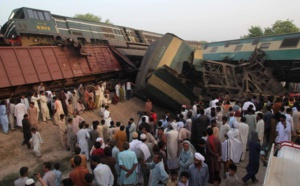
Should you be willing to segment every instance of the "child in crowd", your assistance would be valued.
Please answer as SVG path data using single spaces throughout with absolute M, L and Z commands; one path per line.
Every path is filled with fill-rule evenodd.
M 104 117 L 105 105 L 106 104 L 102 104 L 100 110 L 99 114 L 101 118 L 102 117 L 103 118 Z
M 180 181 L 179 181 L 177 186 L 189 186 L 189 179 L 188 181 L 189 176 L 188 172 L 184 171 L 182 173 L 181 171 L 180 177 Z
M 62 174 L 60 170 L 59 171 L 60 165 L 61 164 L 57 162 L 54 164 L 54 168 L 53 172 L 55 173 L 56 177 L 56 178 L 55 182 L 56 186 L 60 186 L 62 184 L 60 184 L 62 180 Z
M 168 180 L 166 186 L 177 186 L 178 182 L 178 174 L 177 170 L 173 169 L 170 171 L 170 173 L 171 175 Z
M 39 132 L 35 129 L 37 128 L 32 128 L 31 130 L 32 134 L 32 138 L 30 139 L 30 143 L 31 143 L 33 147 L 33 151 L 34 151 L 37 157 L 41 157 L 41 152 L 40 145 L 43 144 L 43 141 L 41 137 Z
M 241 185 L 241 182 L 236 174 L 237 168 L 238 167 L 234 164 L 230 164 L 229 167 L 229 172 L 226 173 L 226 175 L 225 186 L 237 186 Z
M 105 95 L 104 97 L 104 101 L 103 101 L 105 106 L 106 106 L 110 104 L 111 104 L 111 100 L 109 100 L 108 95 Z

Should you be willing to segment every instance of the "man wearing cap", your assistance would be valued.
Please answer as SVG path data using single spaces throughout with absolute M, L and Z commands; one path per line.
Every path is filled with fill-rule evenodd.
M 205 158 L 199 153 L 195 153 L 194 158 L 194 163 L 188 167 L 188 172 L 190 176 L 189 182 L 189 186 L 203 186 L 208 182 L 209 176 L 208 166 L 204 163 Z
M 137 148 L 142 142 L 138 140 L 138 133 L 137 132 L 133 132 L 131 136 L 132 140 L 130 143 L 130 150 L 134 151 L 135 153 L 137 149 Z

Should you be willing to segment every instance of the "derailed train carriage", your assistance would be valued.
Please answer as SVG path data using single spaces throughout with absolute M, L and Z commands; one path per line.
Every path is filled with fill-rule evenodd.
M 200 96 L 205 99 L 212 95 L 229 94 L 232 99 L 239 99 L 244 98 L 249 94 L 259 93 L 270 95 L 280 95 L 288 90 L 280 84 L 280 81 L 299 82 L 300 43 L 299 45 L 300 33 L 275 36 L 261 37 L 210 43 L 204 45 L 203 50 L 195 50 L 189 46 L 181 39 L 174 35 L 170 34 L 165 35 L 150 46 L 146 53 L 136 80 L 140 96 L 143 97 L 147 96 L 174 109 L 179 109 L 181 105 L 186 104 L 190 105 Z M 173 80 L 169 81 L 170 78 L 162 78 L 165 76 L 172 76 Z M 163 73 L 164 75 L 156 75 Z
M 135 77 L 137 68 L 139 65 L 149 44 L 161 36 L 161 34 L 131 28 L 127 27 L 83 20 L 62 16 L 52 14 L 48 11 L 24 7 L 13 10 L 7 22 L 1 27 L 0 38 L 0 99 L 7 97 L 12 93 L 17 94 L 30 91 L 40 82 L 44 82 L 45 86 L 51 89 L 69 87 L 92 82 L 97 82 L 104 79 L 106 80 L 111 78 L 118 79 Z
M 40 82 L 44 82 L 45 86 L 51 89 L 69 87 L 90 82 L 95 82 L 112 78 L 117 79 L 127 78 L 134 79 L 143 57 L 148 46 L 163 35 L 157 33 L 120 26 L 115 25 L 89 21 L 52 14 L 48 11 L 24 7 L 13 10 L 7 22 L 1 27 L 0 38 L 0 99 L 8 96 L 12 93 L 17 94 L 29 91 Z M 199 48 L 199 42 L 189 41 L 189 45 Z

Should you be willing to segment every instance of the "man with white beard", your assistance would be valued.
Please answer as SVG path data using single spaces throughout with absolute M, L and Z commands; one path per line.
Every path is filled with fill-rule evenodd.
M 241 141 L 243 146 L 242 153 L 241 161 L 244 161 L 245 160 L 245 156 L 247 144 L 249 131 L 249 126 L 245 123 L 246 119 L 247 118 L 243 117 L 242 116 L 241 121 L 239 124 L 239 127 L 238 127 L 240 134 Z

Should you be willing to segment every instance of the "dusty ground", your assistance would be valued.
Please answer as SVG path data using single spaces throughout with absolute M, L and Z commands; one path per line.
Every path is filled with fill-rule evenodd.
M 58 127 L 54 125 L 52 121 L 48 121 L 48 123 L 44 122 L 40 122 L 41 134 L 44 143 L 42 146 L 42 157 L 39 159 L 36 158 L 32 150 L 28 150 L 26 146 L 21 146 L 23 136 L 20 130 L 10 132 L 8 136 L 0 132 L 0 186 L 8 186 L 13 185 L 13 180 L 17 179 L 19 175 L 18 171 L 23 166 L 29 167 L 30 172 L 30 176 L 37 171 L 41 172 L 41 167 L 42 163 L 48 161 L 55 162 L 59 161 L 62 165 L 61 169 L 66 177 L 70 171 L 69 160 L 72 156 L 72 153 L 61 148 L 58 132 Z M 144 102 L 136 98 L 134 98 L 129 101 L 110 106 L 111 108 L 112 118 L 115 122 L 120 121 L 123 125 L 128 122 L 129 118 L 133 117 L 136 122 L 140 119 L 136 112 L 139 111 L 144 110 Z M 99 111 L 98 110 L 93 112 L 85 112 L 83 116 L 86 122 L 90 124 L 95 120 L 100 120 Z M 247 161 L 238 164 L 238 175 L 240 179 L 246 174 L 245 168 L 247 164 Z M 266 168 L 261 166 L 257 176 L 260 181 L 257 185 L 262 185 Z M 166 109 L 159 108 L 154 106 L 155 110 L 158 114 L 159 119 Z M 253 185 L 252 183 L 247 185 Z

